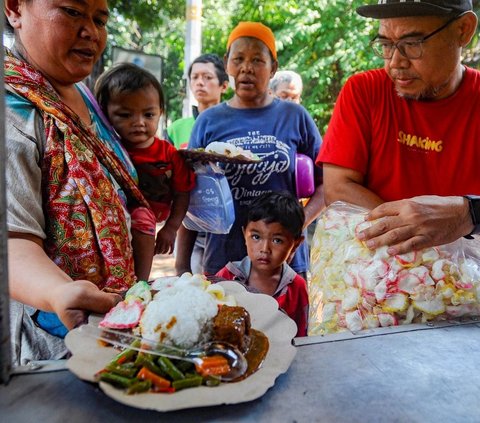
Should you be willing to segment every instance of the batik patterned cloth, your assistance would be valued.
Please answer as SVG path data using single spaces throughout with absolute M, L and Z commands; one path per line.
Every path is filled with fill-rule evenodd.
M 73 279 L 87 279 L 103 289 L 119 292 L 126 290 L 135 280 L 132 253 L 125 213 L 121 200 L 107 172 L 125 189 L 130 200 L 148 208 L 148 204 L 138 189 L 136 182 L 118 156 L 89 129 L 83 124 L 78 116 L 62 102 L 49 82 L 36 70 L 7 51 L 4 67 L 5 82 L 18 94 L 32 102 L 42 115 L 45 127 L 46 143 L 42 162 L 43 188 L 43 198 L 46 220 L 46 233 L 45 250 L 50 258 Z

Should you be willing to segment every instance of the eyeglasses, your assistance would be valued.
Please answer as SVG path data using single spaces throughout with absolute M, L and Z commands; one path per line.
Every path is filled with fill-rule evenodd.
M 370 43 L 370 44 L 375 54 L 380 58 L 390 60 L 393 56 L 395 48 L 405 57 L 409 59 L 418 59 L 422 57 L 423 53 L 423 44 L 430 38 L 437 34 L 450 25 L 450 24 L 464 15 L 469 12 L 464 12 L 447 21 L 447 22 L 434 31 L 420 39 L 410 40 L 406 39 L 395 42 L 395 43 L 386 39 L 379 39 L 376 36 Z

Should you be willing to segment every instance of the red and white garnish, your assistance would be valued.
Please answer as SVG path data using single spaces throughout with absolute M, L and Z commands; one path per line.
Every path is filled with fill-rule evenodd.
M 106 314 L 104 318 L 99 324 L 98 326 L 115 329 L 127 329 L 136 327 L 139 323 L 144 307 L 141 301 L 137 300 L 129 301 L 121 301 Z

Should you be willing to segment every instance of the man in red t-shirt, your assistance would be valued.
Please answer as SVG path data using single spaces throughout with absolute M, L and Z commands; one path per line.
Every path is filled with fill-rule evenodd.
M 326 204 L 342 200 L 372 209 L 369 219 L 385 218 L 359 235 L 372 248 L 389 245 L 389 254 L 398 254 L 426 247 L 450 242 L 476 230 L 475 208 L 478 200 L 478 223 L 480 223 L 480 200 L 461 197 L 470 194 L 480 194 L 480 179 L 477 168 L 480 157 L 480 72 L 462 65 L 461 58 L 462 48 L 468 45 L 475 32 L 477 21 L 470 0 L 439 1 L 435 2 L 391 0 L 374 5 L 358 7 L 357 13 L 380 20 L 378 34 L 371 43 L 374 52 L 384 60 L 384 68 L 365 72 L 351 77 L 341 91 L 317 161 L 323 164 Z

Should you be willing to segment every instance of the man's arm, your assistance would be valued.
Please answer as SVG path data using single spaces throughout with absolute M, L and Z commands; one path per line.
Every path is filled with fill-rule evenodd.
M 316 186 L 315 191 L 308 201 L 304 209 L 305 217 L 305 221 L 304 228 L 307 228 L 318 216 L 322 210 L 325 206 L 324 193 L 324 189 L 323 184 L 319 184 L 321 185 Z
M 465 198 L 457 196 L 446 197 L 434 196 L 419 196 L 408 199 L 384 203 L 372 210 L 367 216 L 368 220 L 382 219 L 377 223 L 360 233 L 359 238 L 366 243 L 367 247 L 372 249 L 384 246 L 389 246 L 388 253 L 394 255 L 452 242 L 463 236 L 470 234 L 474 226 L 470 215 L 468 202 Z
M 336 201 L 342 201 L 370 209 L 374 208 L 384 201 L 371 191 L 364 187 L 364 177 L 360 172 L 350 169 L 331 164 L 323 163 L 323 174 L 325 203 L 327 206 Z

